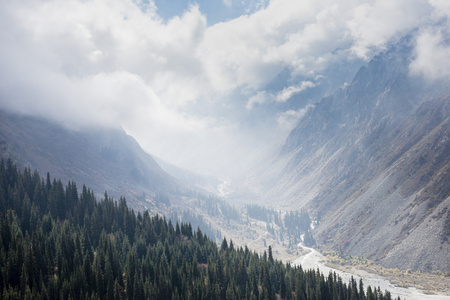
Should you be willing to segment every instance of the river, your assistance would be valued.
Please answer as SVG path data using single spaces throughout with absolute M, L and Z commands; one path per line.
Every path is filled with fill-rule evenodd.
M 352 275 L 358 283 L 361 277 L 365 287 L 370 286 L 377 288 L 379 286 L 383 292 L 388 289 L 394 299 L 400 296 L 401 299 L 414 300 L 430 299 L 431 300 L 450 300 L 450 296 L 446 295 L 428 295 L 415 288 L 409 288 L 397 287 L 391 284 L 388 280 L 381 278 L 377 275 L 368 273 L 363 271 L 358 272 L 361 276 L 345 272 L 328 267 L 323 263 L 324 257 L 317 251 L 311 248 L 306 247 L 302 247 L 311 251 L 291 262 L 295 265 L 300 264 L 303 269 L 319 269 L 325 276 L 329 274 L 330 271 L 335 272 L 343 279 L 343 282 L 349 282 Z

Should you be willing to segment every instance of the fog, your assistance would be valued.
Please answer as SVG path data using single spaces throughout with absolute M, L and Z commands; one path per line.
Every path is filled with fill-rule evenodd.
M 448 77 L 450 72 L 449 26 L 450 4 L 446 0 L 342 1 L 321 0 L 241 2 L 225 1 L 214 4 L 199 3 L 190 5 L 180 2 L 172 8 L 149 1 L 113 0 L 108 1 L 48 0 L 1 1 L 0 9 L 0 108 L 25 114 L 45 117 L 76 130 L 94 126 L 122 128 L 136 139 L 147 152 L 179 166 L 215 175 L 234 174 L 280 146 L 289 132 L 309 108 L 324 95 L 348 81 L 360 65 L 404 35 L 413 31 L 416 39 L 415 57 L 410 66 L 411 73 L 433 81 Z

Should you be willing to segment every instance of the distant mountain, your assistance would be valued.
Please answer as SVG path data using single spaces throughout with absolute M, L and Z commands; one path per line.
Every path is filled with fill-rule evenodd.
M 343 87 L 311 108 L 288 137 L 282 149 L 280 159 L 286 161 L 273 188 L 269 193 L 268 199 L 281 199 L 284 206 L 292 208 L 308 207 L 321 221 L 315 229 L 315 237 L 322 246 L 335 248 L 353 255 L 364 256 L 377 261 L 385 266 L 428 271 L 437 270 L 450 271 L 450 93 L 440 85 L 425 84 L 420 78 L 410 76 L 408 68 L 412 55 L 411 38 L 406 37 L 400 43 L 372 59 L 367 66 L 360 69 L 351 83 Z
M 161 169 L 154 159 L 142 149 L 134 139 L 121 130 L 104 129 L 86 130 L 70 130 L 46 120 L 28 116 L 22 116 L 0 111 L 0 156 L 4 158 L 10 158 L 21 167 L 29 167 L 33 170 L 37 168 L 42 175 L 49 171 L 52 176 L 62 179 L 64 184 L 72 180 L 90 187 L 97 193 L 101 194 L 105 191 L 116 199 L 122 195 L 127 197 L 129 204 L 136 208 L 150 207 L 154 204 L 156 195 L 175 193 L 184 187 L 178 181 Z

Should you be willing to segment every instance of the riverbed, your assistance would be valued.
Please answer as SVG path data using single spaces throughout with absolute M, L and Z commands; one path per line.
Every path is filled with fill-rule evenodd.
M 388 290 L 394 299 L 400 296 L 401 299 L 412 300 L 420 300 L 424 299 L 437 300 L 450 300 L 450 295 L 428 295 L 415 288 L 407 288 L 394 286 L 387 279 L 381 278 L 378 275 L 369 273 L 364 271 L 358 271 L 358 274 L 353 274 L 345 272 L 329 267 L 324 264 L 325 258 L 317 251 L 312 248 L 303 247 L 311 252 L 301 256 L 292 262 L 293 265 L 301 265 L 303 269 L 318 269 L 326 276 L 328 275 L 330 271 L 335 272 L 348 284 L 352 275 L 358 283 L 361 277 L 365 287 L 370 286 L 377 288 L 379 286 L 382 291 Z

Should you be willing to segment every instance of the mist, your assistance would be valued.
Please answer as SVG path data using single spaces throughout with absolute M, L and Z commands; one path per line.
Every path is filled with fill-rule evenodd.
M 416 38 L 415 58 L 410 65 L 411 73 L 434 81 L 449 76 L 450 55 L 448 40 L 450 7 L 447 1 L 341 1 L 338 5 L 333 1 L 275 1 L 234 5 L 230 0 L 211 5 L 202 3 L 177 7 L 174 11 L 158 10 L 158 2 L 118 0 L 108 1 L 71 1 L 3 1 L 0 5 L 0 64 L 0 108 L 24 114 L 44 117 L 75 130 L 91 127 L 122 128 L 136 139 L 148 153 L 182 167 L 216 175 L 238 174 L 269 153 L 276 152 L 290 131 L 309 108 L 323 96 L 349 81 L 356 70 L 374 55 L 413 30 Z M 352 66 L 346 70 L 339 68 L 342 64 Z M 212 12 L 223 9 L 223 16 Z

